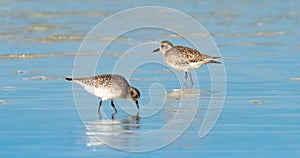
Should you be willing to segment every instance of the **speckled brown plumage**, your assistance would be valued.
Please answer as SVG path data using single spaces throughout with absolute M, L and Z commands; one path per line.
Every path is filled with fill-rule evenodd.
M 176 47 L 172 47 L 178 50 L 184 55 L 185 55 L 189 62 L 194 62 L 201 61 L 208 57 L 211 57 L 207 55 L 202 55 L 198 50 L 182 46 L 174 46 Z
M 80 85 L 88 92 L 98 97 L 101 97 L 101 102 L 100 100 L 99 104 L 98 113 L 99 111 L 103 100 L 107 100 L 110 99 L 112 107 L 117 111 L 113 103 L 113 100 L 117 98 L 123 98 L 136 103 L 137 108 L 139 108 L 138 100 L 140 97 L 140 92 L 135 88 L 130 86 L 126 79 L 122 76 L 121 75 L 109 74 L 102 74 L 104 75 L 99 75 L 90 77 L 82 78 L 66 78 L 67 81 L 70 81 L 76 83 Z
M 188 73 L 189 75 L 192 83 L 193 85 L 193 82 L 189 70 L 201 67 L 203 64 L 214 63 L 221 63 L 216 59 L 221 57 L 213 57 L 209 55 L 203 54 L 199 51 L 195 49 L 183 46 L 174 46 L 171 42 L 167 41 L 162 41 L 159 48 L 155 49 L 153 52 L 161 51 L 163 54 L 163 58 L 166 63 L 173 68 L 179 70 L 185 71 L 185 84 Z
M 119 78 L 123 78 L 123 77 L 119 75 L 107 74 L 101 74 L 103 75 L 99 75 L 85 78 L 76 78 L 71 80 L 75 80 L 81 82 L 83 84 L 92 86 L 96 88 L 98 88 L 103 87 L 108 88 L 112 87 L 112 82 L 115 82 L 111 80 L 113 79 L 111 78 L 115 78 L 115 79 Z
M 104 75 L 99 75 L 87 78 L 78 79 L 76 80 L 81 80 L 82 83 L 83 81 L 83 83 L 88 85 L 93 86 L 96 88 L 103 87 L 111 87 L 111 81 L 112 75 L 110 74 L 102 74 Z

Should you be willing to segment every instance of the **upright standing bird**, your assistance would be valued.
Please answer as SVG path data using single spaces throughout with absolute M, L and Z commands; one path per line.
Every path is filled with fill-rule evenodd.
M 138 109 L 139 109 L 139 105 L 138 100 L 140 98 L 140 94 L 139 90 L 135 88 L 130 86 L 126 79 L 122 76 L 121 75 L 109 74 L 102 74 L 104 75 L 92 76 L 94 77 L 80 78 L 66 78 L 67 81 L 70 81 L 79 84 L 89 93 L 98 97 L 101 97 L 101 101 L 99 102 L 98 113 L 100 113 L 100 109 L 103 101 L 107 100 L 111 100 L 111 105 L 114 109 L 116 113 L 118 111 L 117 110 L 113 102 L 114 99 L 121 98 L 127 99 L 127 100 L 135 102 Z
M 184 83 L 186 86 L 187 79 L 189 75 L 191 83 L 193 85 L 192 75 L 188 70 L 198 68 L 204 64 L 213 63 L 220 63 L 217 59 L 221 57 L 213 57 L 205 54 L 201 54 L 198 50 L 183 46 L 173 46 L 172 42 L 167 41 L 163 41 L 160 43 L 160 47 L 152 51 L 154 52 L 161 51 L 163 54 L 163 58 L 165 62 L 173 68 L 177 70 L 180 70 L 185 71 L 185 79 Z

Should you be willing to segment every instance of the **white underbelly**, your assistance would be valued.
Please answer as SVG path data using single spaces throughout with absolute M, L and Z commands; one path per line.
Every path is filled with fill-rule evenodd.
M 190 69 L 192 69 L 199 68 L 202 64 L 203 66 L 203 62 L 191 62 L 190 64 L 189 62 Z
M 112 91 L 110 89 L 96 88 L 92 86 L 84 86 L 84 89 L 91 94 L 98 97 L 101 97 L 102 100 L 105 100 L 117 98 L 117 97 L 119 97 L 112 93 Z

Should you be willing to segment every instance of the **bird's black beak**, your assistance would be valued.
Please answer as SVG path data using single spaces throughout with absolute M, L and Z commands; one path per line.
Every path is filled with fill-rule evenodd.
M 138 110 L 139 108 L 140 110 L 139 105 L 138 101 L 135 101 L 135 102 Z
M 158 48 L 154 50 L 153 51 L 153 52 L 157 52 L 161 49 Z

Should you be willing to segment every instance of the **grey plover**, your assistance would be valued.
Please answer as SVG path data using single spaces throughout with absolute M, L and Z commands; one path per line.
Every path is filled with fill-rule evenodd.
M 122 76 L 121 75 L 109 74 L 102 74 L 104 75 L 92 76 L 94 77 L 80 78 L 64 78 L 68 81 L 70 81 L 78 84 L 82 86 L 85 90 L 91 94 L 101 98 L 98 108 L 98 113 L 100 113 L 100 109 L 103 101 L 107 100 L 111 100 L 111 105 L 114 109 L 116 113 L 118 111 L 117 110 L 113 102 L 114 99 L 121 98 L 127 99 L 127 100 L 135 102 L 136 104 L 137 109 L 139 109 L 139 105 L 138 100 L 140 98 L 140 94 L 139 90 L 135 88 L 130 86 L 126 79 Z
M 183 46 L 173 46 L 172 42 L 167 41 L 163 41 L 160 43 L 160 47 L 152 51 L 154 52 L 161 51 L 163 54 L 163 58 L 165 62 L 173 68 L 177 70 L 180 70 L 185 71 L 185 78 L 184 83 L 186 86 L 187 79 L 189 75 L 191 83 L 193 86 L 193 82 L 191 74 L 188 70 L 198 68 L 204 64 L 213 63 L 220 63 L 217 59 L 221 57 L 213 57 L 205 54 L 201 54 L 198 50 Z

